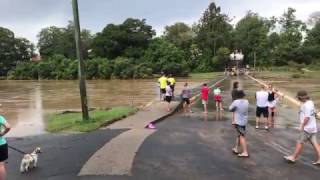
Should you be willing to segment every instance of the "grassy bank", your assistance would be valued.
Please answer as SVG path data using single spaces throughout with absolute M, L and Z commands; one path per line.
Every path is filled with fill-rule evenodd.
M 111 109 L 106 111 L 101 111 L 99 110 L 90 112 L 90 120 L 86 122 L 81 121 L 82 116 L 81 113 L 73 113 L 59 114 L 55 114 L 49 115 L 46 130 L 50 132 L 72 131 L 79 132 L 89 132 L 97 129 L 101 127 L 112 123 L 116 121 L 124 118 L 135 113 L 137 111 L 135 108 L 127 107 L 115 107 Z
M 222 73 L 224 72 L 211 72 L 209 73 L 190 73 L 189 76 L 191 79 L 212 79 L 217 77 L 224 74 Z

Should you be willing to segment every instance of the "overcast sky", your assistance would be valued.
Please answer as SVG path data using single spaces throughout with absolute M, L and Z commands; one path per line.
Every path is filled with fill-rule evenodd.
M 177 21 L 181 21 L 190 24 L 197 21 L 212 0 L 79 0 L 79 5 L 81 26 L 94 32 L 101 31 L 106 24 L 113 23 L 122 23 L 127 17 L 142 18 L 147 19 L 147 23 L 153 26 L 159 35 L 162 32 L 165 25 L 170 25 Z M 0 0 L 0 26 L 8 28 L 15 32 L 16 36 L 21 37 L 25 37 L 35 43 L 37 42 L 37 35 L 41 29 L 52 25 L 59 26 L 65 26 L 68 22 L 68 20 L 72 20 L 72 13 L 71 0 Z M 320 10 L 320 0 L 215 0 L 216 4 L 221 6 L 223 12 L 237 20 L 244 16 L 247 11 L 251 10 L 258 13 L 263 16 L 267 17 L 274 16 L 280 16 L 288 6 L 297 9 L 297 18 L 305 21 L 312 12 Z

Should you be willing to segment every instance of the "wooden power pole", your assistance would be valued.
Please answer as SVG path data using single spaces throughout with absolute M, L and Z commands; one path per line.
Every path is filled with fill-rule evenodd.
M 79 78 L 79 84 L 81 100 L 82 114 L 83 121 L 84 120 L 89 120 L 88 105 L 86 89 L 85 71 L 83 57 L 81 49 L 82 49 L 81 42 L 81 35 L 79 19 L 78 2 L 77 0 L 72 0 L 73 11 L 74 21 L 75 34 L 76 52 L 79 64 L 78 68 L 79 74 L 78 72 Z

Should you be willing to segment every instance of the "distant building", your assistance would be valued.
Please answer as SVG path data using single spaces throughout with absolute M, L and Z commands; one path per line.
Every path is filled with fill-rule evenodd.
M 39 54 L 34 54 L 31 59 L 31 61 L 41 61 L 42 59 L 41 55 Z

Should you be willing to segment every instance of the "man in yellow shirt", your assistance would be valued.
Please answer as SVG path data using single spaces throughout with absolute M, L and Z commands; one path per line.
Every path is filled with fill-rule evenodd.
M 160 86 L 160 100 L 164 100 L 164 99 L 166 92 L 166 88 L 168 79 L 167 78 L 165 74 L 163 72 L 162 75 L 158 80 L 158 82 Z
M 174 97 L 175 81 L 176 82 L 172 75 L 173 74 L 170 74 L 168 79 L 169 85 L 170 83 L 170 87 L 172 91 L 172 96 Z

